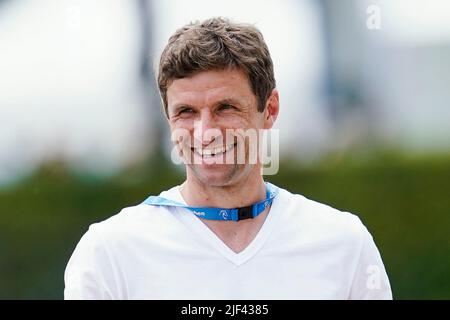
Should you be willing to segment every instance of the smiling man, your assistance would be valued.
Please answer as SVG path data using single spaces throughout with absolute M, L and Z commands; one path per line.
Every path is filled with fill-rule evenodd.
M 65 299 L 391 299 L 392 295 L 387 275 L 377 248 L 369 232 L 357 216 L 321 204 L 264 181 L 261 173 L 260 132 L 272 128 L 279 111 L 279 97 L 275 83 L 272 61 L 262 35 L 254 26 L 234 23 L 221 17 L 185 25 L 171 37 L 161 56 L 159 68 L 158 84 L 174 142 L 186 166 L 186 179 L 182 184 L 148 198 L 141 204 L 123 209 L 120 213 L 102 222 L 93 224 L 79 242 L 67 266 L 65 274 Z

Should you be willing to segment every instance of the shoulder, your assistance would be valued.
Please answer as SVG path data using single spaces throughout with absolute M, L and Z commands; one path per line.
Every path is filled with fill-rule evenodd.
M 123 208 L 117 213 L 104 220 L 96 222 L 91 224 L 80 241 L 81 242 L 88 243 L 92 246 L 105 247 L 111 248 L 116 247 L 120 247 L 126 244 L 137 243 L 132 240 L 135 240 L 141 243 L 143 239 L 150 243 L 160 239 L 171 238 L 178 230 L 176 229 L 181 227 L 179 221 L 176 216 L 178 213 L 176 209 L 166 206 L 150 205 L 143 203 Z M 161 196 L 171 199 L 177 197 L 178 185 L 160 193 Z
M 327 239 L 330 241 L 342 241 L 350 243 L 359 243 L 361 246 L 365 236 L 364 233 L 368 231 L 359 217 L 355 214 L 335 208 L 331 206 L 308 198 L 302 195 L 294 193 L 281 188 L 280 195 L 280 200 L 284 205 L 287 214 L 283 215 L 285 220 L 283 225 L 289 225 L 298 232 L 308 236 L 312 239 L 316 238 Z
M 92 241 L 102 246 L 113 247 L 117 246 L 121 247 L 127 243 L 131 243 L 135 240 L 138 241 L 144 238 L 148 241 L 152 241 L 152 239 L 158 239 L 170 237 L 177 232 L 177 228 L 181 228 L 179 221 L 175 216 L 178 212 L 172 208 L 161 206 L 157 206 L 142 204 L 123 208 L 120 212 L 104 220 L 94 223 L 90 225 L 86 235 Z
M 143 204 L 138 205 L 124 208 L 118 213 L 102 221 L 92 223 L 77 244 L 69 262 L 69 266 L 78 266 L 83 265 L 87 268 L 97 269 L 99 265 L 103 266 L 112 265 L 112 257 L 128 248 L 140 245 L 144 242 L 149 245 L 156 242 L 160 239 L 173 237 L 178 226 L 177 221 L 168 207 L 151 206 Z

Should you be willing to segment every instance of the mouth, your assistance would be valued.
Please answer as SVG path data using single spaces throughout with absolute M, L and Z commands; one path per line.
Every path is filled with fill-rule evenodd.
M 237 144 L 238 143 L 234 143 L 229 145 L 220 147 L 212 148 L 207 148 L 201 149 L 203 148 L 196 148 L 192 147 L 191 150 L 196 154 L 201 157 L 206 159 L 216 157 L 222 156 L 223 155 L 227 152 L 235 148 Z

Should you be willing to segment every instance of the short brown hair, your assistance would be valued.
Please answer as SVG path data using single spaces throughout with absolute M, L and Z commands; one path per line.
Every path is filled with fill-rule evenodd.
M 209 19 L 201 22 L 197 21 L 189 24 L 177 30 L 170 38 L 161 56 L 159 65 L 158 84 L 167 117 L 168 116 L 167 95 L 167 90 L 172 81 L 192 75 L 198 72 L 218 69 L 237 68 L 242 70 L 246 73 L 252 89 L 258 100 L 258 111 L 263 112 L 267 100 L 276 85 L 271 57 L 267 46 L 260 31 L 254 25 L 234 23 L 225 18 L 218 17 Z

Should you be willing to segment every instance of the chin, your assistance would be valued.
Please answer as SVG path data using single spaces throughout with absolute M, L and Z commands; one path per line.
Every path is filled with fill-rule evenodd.
M 208 170 L 210 169 L 206 169 L 199 167 L 193 168 L 191 167 L 192 174 L 203 184 L 211 186 L 224 186 L 229 184 L 233 182 L 237 177 L 237 167 L 233 166 L 232 168 L 219 168 Z

